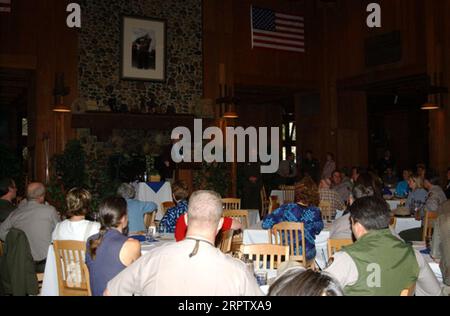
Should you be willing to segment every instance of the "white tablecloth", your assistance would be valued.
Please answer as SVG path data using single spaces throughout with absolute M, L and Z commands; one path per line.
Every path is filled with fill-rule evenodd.
M 416 228 L 420 228 L 422 225 L 422 221 L 418 221 L 414 218 L 410 218 L 410 217 L 407 218 L 397 217 L 397 220 L 395 228 L 395 232 L 398 234 L 403 231 Z
M 283 191 L 279 190 L 272 190 L 270 194 L 270 196 L 276 196 L 278 197 L 278 201 L 280 205 L 283 205 L 284 204 L 284 200 Z
M 150 201 L 156 203 L 158 207 L 158 211 L 156 215 L 156 220 L 161 220 L 163 216 L 161 203 L 171 201 L 173 201 L 171 187 L 170 182 L 166 182 L 156 193 L 145 183 L 142 182 L 135 184 L 136 194 L 136 199 L 143 201 Z
M 50 246 L 48 250 L 47 259 L 44 273 L 44 277 L 42 287 L 41 296 L 59 296 L 59 289 L 57 272 L 55 256 L 53 246 Z M 173 234 L 167 236 L 157 242 L 149 243 L 141 243 L 141 254 L 144 255 L 154 248 L 176 242 L 175 241 Z
M 261 228 L 261 222 L 248 229 L 244 230 L 243 235 L 243 244 L 247 245 L 252 244 L 263 244 L 270 243 L 269 238 L 269 231 Z M 315 244 L 316 248 L 316 261 L 320 268 L 324 268 L 328 261 L 328 242 L 330 235 L 329 229 L 325 228 L 316 238 Z
M 249 215 L 248 219 L 249 223 L 248 222 L 249 227 L 253 227 L 255 225 L 259 222 L 260 222 L 260 217 L 259 210 L 248 210 Z
M 425 260 L 429 265 L 431 269 L 442 286 L 443 282 L 443 276 L 439 266 L 439 260 L 433 259 L 430 254 L 423 254 L 422 252 L 422 255 Z M 426 249 L 425 242 L 413 242 L 413 248 L 418 251 L 420 251 Z
M 402 202 L 399 200 L 386 200 L 386 201 L 388 204 L 391 210 L 393 210 L 397 209 L 399 205 Z

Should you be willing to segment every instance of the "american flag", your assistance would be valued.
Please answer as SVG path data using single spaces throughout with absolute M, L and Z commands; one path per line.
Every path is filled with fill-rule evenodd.
M 0 0 L 0 13 L 10 13 L 11 11 L 11 0 Z
M 304 17 L 296 15 L 291 15 L 279 13 L 272 10 L 253 7 L 251 9 L 252 39 L 252 48 L 259 47 L 296 52 L 305 52 L 305 36 Z

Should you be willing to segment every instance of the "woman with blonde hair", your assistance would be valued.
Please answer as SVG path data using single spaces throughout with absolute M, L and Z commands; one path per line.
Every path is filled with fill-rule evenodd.
M 308 176 L 295 185 L 295 203 L 284 204 L 273 212 L 265 217 L 262 223 L 262 227 L 265 229 L 270 229 L 275 225 L 282 222 L 300 222 L 304 223 L 305 238 L 306 246 L 306 256 L 307 260 L 311 260 L 316 256 L 315 241 L 315 236 L 319 234 L 324 227 L 320 210 L 318 207 L 320 199 L 318 188 L 314 181 Z M 304 251 L 301 249 L 300 251 L 296 250 L 300 253 Z
M 65 213 L 66 220 L 63 221 L 57 224 L 52 235 L 52 240 L 67 240 L 86 241 L 91 236 L 99 232 L 100 224 L 86 220 L 85 217 L 89 212 L 92 198 L 90 192 L 81 188 L 73 188 L 67 193 L 66 198 L 67 211 Z
M 408 183 L 409 187 L 411 191 L 408 196 L 405 206 L 411 211 L 411 214 L 422 213 L 422 210 L 426 202 L 428 194 L 424 188 L 423 177 L 416 175 L 409 178 Z

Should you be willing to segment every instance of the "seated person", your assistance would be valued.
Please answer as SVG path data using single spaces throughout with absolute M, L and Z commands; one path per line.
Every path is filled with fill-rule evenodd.
M 86 242 L 89 237 L 99 232 L 100 227 L 100 223 L 88 221 L 84 218 L 88 214 L 92 197 L 89 191 L 77 188 L 74 188 L 68 192 L 66 196 L 66 202 L 67 208 L 66 215 L 67 219 L 57 224 L 52 236 L 52 240 L 73 240 Z
M 130 265 L 141 256 L 141 251 L 140 243 L 134 239 L 129 238 L 122 233 L 128 222 L 127 213 L 127 203 L 125 199 L 118 197 L 110 197 L 103 201 L 99 208 L 99 215 L 102 225 L 99 233 L 89 238 L 86 245 L 86 264 L 90 273 L 90 283 L 93 296 L 102 296 L 108 282 L 124 269 Z
M 396 189 L 396 196 L 401 198 L 405 198 L 407 197 L 410 190 L 408 183 L 409 180 L 412 175 L 412 171 L 408 170 L 404 169 L 406 170 L 403 170 L 403 181 L 401 181 L 397 184 Z
M 423 214 L 423 208 L 426 202 L 428 193 L 424 188 L 423 183 L 423 179 L 418 176 L 412 176 L 408 182 L 409 187 L 411 190 L 406 201 L 405 206 L 407 208 L 411 211 L 411 214 L 417 214 L 415 213 Z
M 330 203 L 331 210 L 334 211 L 340 210 L 341 211 L 346 209 L 345 205 L 336 191 L 330 189 L 331 184 L 331 180 L 327 179 L 324 179 L 320 181 L 319 189 L 320 201 L 321 202 L 326 202 Z
M 175 238 L 177 242 L 184 240 L 186 236 L 188 229 L 187 222 L 188 224 L 188 214 L 186 213 L 184 214 L 178 218 L 176 225 L 175 234 Z M 222 226 L 221 231 L 222 232 L 229 230 L 239 230 L 242 228 L 242 224 L 237 220 L 228 217 L 224 217 Z
M 346 211 L 343 216 L 334 221 L 331 226 L 330 233 L 330 239 L 353 239 L 350 218 L 350 212 Z M 363 173 L 358 179 L 357 183 L 354 188 L 352 195 L 349 202 L 349 205 L 352 205 L 354 201 L 361 198 L 370 196 L 374 196 L 375 193 L 373 188 L 371 185 L 371 181 L 367 181 L 372 177 L 367 173 Z M 364 182 L 363 179 L 367 179 Z
M 440 180 L 437 176 L 430 172 L 426 174 L 424 181 L 424 187 L 428 192 L 428 196 L 424 208 L 425 211 L 437 212 L 439 208 L 443 203 L 447 201 L 447 198 L 444 191 L 442 189 L 438 184 Z
M 274 283 L 270 287 L 268 296 L 344 296 L 343 292 L 339 283 L 326 273 L 317 272 L 312 270 L 307 270 L 302 267 L 294 268 L 289 269 L 276 279 Z
M 144 222 L 144 214 L 153 212 L 158 210 L 158 206 L 153 202 L 146 202 L 135 199 L 135 195 L 136 193 L 134 188 L 131 184 L 124 183 L 117 189 L 117 194 L 126 200 L 127 204 L 128 212 L 128 229 L 129 233 L 135 233 L 145 231 L 146 229 Z
M 9 178 L 5 178 L 0 180 L 0 224 L 13 212 L 16 207 L 13 205 L 13 201 L 16 197 L 17 189 L 15 182 Z
M 350 180 L 350 179 L 347 178 L 343 179 L 344 174 L 337 170 L 332 173 L 332 179 L 331 177 L 332 182 L 331 189 L 334 190 L 338 193 L 340 197 L 342 202 L 344 203 L 349 200 L 348 199 L 350 195 L 353 185 Z
M 421 254 L 393 235 L 388 228 L 390 223 L 391 213 L 388 205 L 383 199 L 375 197 L 365 197 L 355 201 L 350 208 L 352 229 L 357 241 L 352 245 L 344 247 L 330 259 L 330 264 L 325 270 L 338 280 L 343 288 L 345 295 L 352 296 L 399 296 L 404 289 L 416 284 L 416 295 L 420 296 L 425 295 L 441 295 L 442 290 L 435 276 Z
M 446 176 L 447 182 L 445 188 L 445 193 L 447 197 L 447 199 L 450 199 L 450 167 L 447 171 L 447 178 Z
M 262 220 L 262 229 L 270 229 L 275 225 L 282 222 L 303 222 L 304 224 L 306 251 L 306 257 L 308 261 L 316 257 L 315 240 L 315 236 L 320 234 L 324 226 L 321 215 L 320 209 L 318 208 L 319 202 L 319 194 L 317 186 L 310 177 L 306 177 L 299 183 L 295 187 L 295 197 L 296 203 L 285 204 L 268 215 Z
M 393 169 L 390 167 L 388 167 L 385 172 L 382 178 L 384 186 L 384 187 L 393 188 L 397 185 L 398 179 L 394 174 Z
M 45 203 L 46 187 L 41 183 L 30 183 L 27 188 L 27 199 L 21 203 L 17 209 L 11 213 L 8 217 L 0 226 L 0 239 L 4 241 L 10 229 L 15 228 L 21 230 L 26 234 L 31 250 L 32 255 L 36 265 L 36 272 L 40 273 L 44 272 L 46 259 L 49 246 L 51 245 L 52 233 L 56 225 L 61 220 L 54 207 Z
M 187 185 L 182 181 L 176 181 L 172 186 L 172 195 L 173 199 L 176 204 L 176 206 L 169 208 L 166 213 L 163 217 L 160 222 L 160 226 L 165 228 L 166 232 L 170 233 L 174 233 L 176 224 L 179 217 L 187 212 L 188 208 L 188 204 L 187 200 L 189 193 Z
M 450 286 L 450 200 L 441 205 L 439 212 L 438 225 L 438 234 L 440 237 L 439 246 L 440 256 L 441 254 L 440 267 L 442 272 L 443 278 L 444 283 L 448 286 Z
M 242 261 L 225 254 L 214 246 L 215 238 L 223 223 L 223 209 L 220 195 L 211 191 L 198 191 L 193 193 L 189 200 L 188 219 L 188 230 L 186 239 L 177 243 L 172 243 L 155 248 L 132 265 L 123 271 L 108 283 L 105 295 L 120 296 L 212 296 L 261 296 L 262 293 L 253 275 Z

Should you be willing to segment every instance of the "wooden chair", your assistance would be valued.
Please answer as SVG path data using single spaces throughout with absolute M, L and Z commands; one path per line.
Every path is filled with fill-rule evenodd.
M 336 210 L 332 210 L 330 201 L 320 201 L 319 208 L 321 212 L 322 220 L 327 222 L 331 222 L 333 218 L 334 217 L 335 217 Z
M 405 288 L 405 289 L 401 291 L 400 296 L 414 296 L 416 287 L 416 286 L 415 282 L 414 284 L 407 288 Z
M 304 230 L 304 223 L 290 222 L 284 222 L 274 225 L 269 233 L 269 240 L 273 241 L 274 244 L 279 245 L 288 246 L 290 250 L 290 260 L 297 261 L 301 263 L 306 267 L 310 266 L 314 263 L 314 259 L 307 263 L 306 254 L 306 246 Z M 301 235 L 301 239 L 299 238 L 299 234 Z
M 249 223 L 248 218 L 249 218 L 249 214 L 247 210 L 233 209 L 235 210 L 224 210 L 223 215 L 223 217 L 229 217 L 239 221 L 242 225 L 242 230 L 243 230 L 249 227 Z
M 239 210 L 241 207 L 241 199 L 239 198 L 223 198 L 222 201 L 224 210 Z
M 53 244 L 55 255 L 58 279 L 59 292 L 60 296 L 89 296 L 89 276 L 85 274 L 85 270 L 83 270 L 83 266 L 85 259 L 85 242 L 81 241 L 54 241 Z
M 438 217 L 438 213 L 434 212 L 426 211 L 425 213 L 423 229 L 422 241 L 426 242 L 431 240 L 433 233 L 433 229 L 434 223 Z
M 280 186 L 280 188 L 282 190 L 283 196 L 283 204 L 286 204 L 295 202 L 295 186 L 289 186 L 284 185 Z
M 149 213 L 145 213 L 144 216 L 144 223 L 146 228 L 150 227 L 150 226 L 155 224 L 156 211 Z
M 168 201 L 166 202 L 161 203 L 161 208 L 163 215 L 164 216 L 169 208 L 171 208 L 177 205 L 175 203 L 171 201 Z
M 277 269 L 283 261 L 289 261 L 289 247 L 287 246 L 268 244 L 253 244 L 251 245 L 242 245 L 241 251 L 244 256 L 248 256 L 249 259 L 253 261 L 256 270 L 261 269 Z
M 340 251 L 343 246 L 347 246 L 353 244 L 353 240 L 351 239 L 329 239 L 328 242 L 328 258 L 331 258 L 334 254 L 335 253 Z
M 226 254 L 231 253 L 232 249 L 232 240 L 234 231 L 232 230 L 228 230 L 223 232 L 220 234 L 220 239 L 218 247 L 222 252 Z
M 397 218 L 394 216 L 392 216 L 390 222 L 389 227 L 391 230 L 395 230 L 396 224 L 397 222 Z
M 266 190 L 265 192 L 265 187 L 263 186 L 260 191 L 261 205 L 261 207 L 260 218 L 264 218 L 269 212 L 270 201 L 269 200 L 267 197 Z
M 271 196 L 269 200 L 269 205 L 268 214 L 270 214 L 275 210 L 280 207 L 280 204 L 278 200 L 278 196 Z
M 86 278 L 86 280 L 88 296 L 92 296 L 92 294 L 90 282 L 90 273 L 88 268 L 86 264 L 84 263 L 82 263 L 82 270 Z
M 229 217 L 240 222 L 242 226 L 242 231 L 248 228 L 249 227 L 249 223 L 248 219 L 249 215 L 247 210 L 225 210 L 223 213 L 223 217 Z M 241 231 L 241 233 L 234 235 L 232 239 L 232 243 L 231 250 L 233 253 L 241 251 L 240 250 L 240 248 L 243 242 L 243 234 Z

